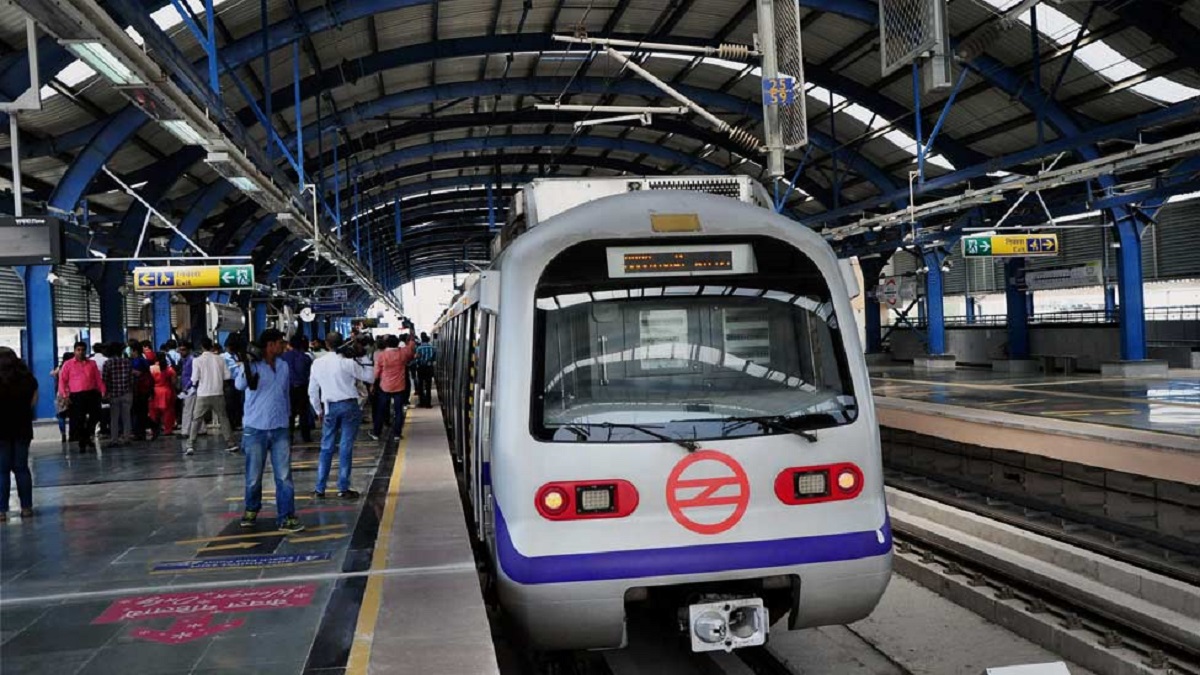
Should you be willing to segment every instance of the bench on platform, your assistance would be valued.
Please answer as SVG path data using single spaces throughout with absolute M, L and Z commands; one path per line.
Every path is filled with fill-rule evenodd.
M 1042 367 L 1042 371 L 1047 374 L 1057 372 L 1060 367 L 1063 373 L 1070 374 L 1077 372 L 1078 362 L 1078 356 L 1071 354 L 1041 354 L 1034 357 L 1041 361 Z

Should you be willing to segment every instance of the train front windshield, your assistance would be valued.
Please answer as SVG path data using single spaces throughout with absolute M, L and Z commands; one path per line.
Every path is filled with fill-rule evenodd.
M 855 420 L 857 408 L 841 335 L 827 285 L 806 257 L 807 271 L 789 263 L 790 273 L 772 274 L 771 264 L 756 274 L 645 280 L 594 280 L 586 291 L 576 283 L 554 284 L 551 267 L 538 290 L 535 341 L 535 390 L 533 431 L 541 440 L 569 442 L 637 442 L 663 439 L 708 439 L 803 431 L 847 424 Z M 786 263 L 767 253 L 767 262 Z M 574 267 L 577 280 L 584 269 Z

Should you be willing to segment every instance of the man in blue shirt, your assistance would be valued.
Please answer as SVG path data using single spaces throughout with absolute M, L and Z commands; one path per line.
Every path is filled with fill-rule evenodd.
M 416 349 L 416 362 L 418 375 L 420 406 L 426 408 L 432 408 L 432 388 L 436 358 L 436 349 L 427 333 L 421 333 L 421 344 Z
M 292 437 L 296 418 L 298 418 L 303 443 L 310 443 L 313 424 L 312 413 L 307 392 L 313 362 L 308 353 L 308 340 L 298 332 L 290 341 L 291 348 L 280 357 L 288 364 L 291 381 L 290 390 L 289 441 Z
M 235 388 L 245 393 L 243 421 L 243 444 L 246 458 L 245 510 L 240 525 L 245 528 L 254 528 L 262 503 L 262 484 L 266 455 L 270 454 L 275 483 L 278 529 L 290 532 L 299 532 L 306 529 L 295 516 L 294 489 L 291 473 L 288 422 L 290 415 L 290 380 L 288 364 L 280 357 L 286 348 L 286 340 L 278 329 L 266 329 L 257 341 L 261 356 L 258 360 L 244 359 L 235 377 Z

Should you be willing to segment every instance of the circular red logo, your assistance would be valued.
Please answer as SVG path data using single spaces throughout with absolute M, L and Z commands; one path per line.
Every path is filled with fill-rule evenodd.
M 722 533 L 733 527 L 744 515 L 749 503 L 750 487 L 746 473 L 739 463 L 726 454 L 713 450 L 701 450 L 688 455 L 673 468 L 666 485 L 666 500 L 670 513 L 679 524 L 696 533 L 708 535 Z

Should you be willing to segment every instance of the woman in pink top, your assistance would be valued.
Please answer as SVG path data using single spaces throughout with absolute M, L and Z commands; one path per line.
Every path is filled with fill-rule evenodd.
M 78 442 L 81 453 L 95 448 L 93 437 L 101 412 L 101 400 L 105 393 L 105 386 L 95 362 L 87 358 L 87 344 L 83 342 L 76 342 L 74 348 L 74 357 L 63 364 L 58 376 L 58 396 L 69 399 L 70 433 L 70 442 Z

